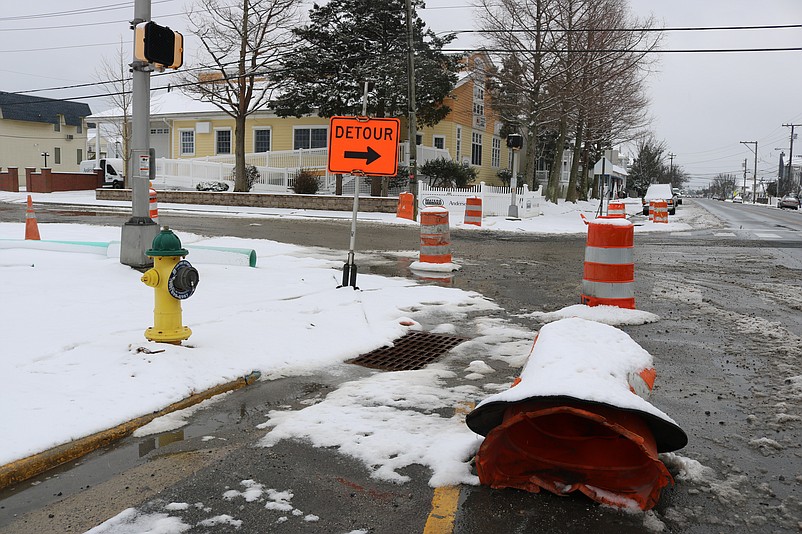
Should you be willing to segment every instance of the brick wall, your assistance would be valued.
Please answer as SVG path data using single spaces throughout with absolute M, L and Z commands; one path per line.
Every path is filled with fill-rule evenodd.
M 193 191 L 160 191 L 156 193 L 158 202 L 185 204 L 240 206 L 294 209 L 326 210 L 333 211 L 353 211 L 353 196 L 279 194 Z M 361 196 L 359 200 L 359 211 L 370 212 L 396 213 L 398 199 L 383 197 L 365 197 Z M 96 199 L 101 200 L 131 201 L 131 189 L 96 189 Z
M 93 173 L 52 172 L 50 168 L 42 168 L 40 173 L 36 173 L 34 168 L 25 168 L 26 188 L 28 192 L 47 193 L 58 191 L 67 191 L 90 190 L 99 188 L 105 183 L 101 169 Z
M 0 190 L 2 191 L 19 192 L 19 179 L 18 168 L 14 167 L 9 167 L 7 172 L 0 172 Z

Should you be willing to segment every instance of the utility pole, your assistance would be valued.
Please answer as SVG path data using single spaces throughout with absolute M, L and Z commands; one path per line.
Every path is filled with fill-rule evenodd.
M 411 0 L 406 0 L 406 18 L 408 66 L 408 122 L 409 138 L 408 142 L 409 148 L 409 183 L 410 191 L 413 195 L 413 219 L 417 221 L 418 209 L 417 157 L 416 141 L 417 137 L 416 114 L 415 82 L 412 9 Z
M 790 127 L 791 129 L 790 146 L 788 164 L 788 177 L 792 179 L 793 177 L 793 149 L 795 133 L 794 132 L 795 127 L 802 126 L 802 124 L 783 124 L 783 127 Z
M 746 142 L 741 141 L 741 144 L 747 145 L 754 144 L 754 153 L 755 157 L 754 164 L 753 187 L 752 203 L 755 204 L 756 202 L 756 192 L 757 194 L 756 187 L 757 168 L 758 150 L 758 141 Z M 745 172 L 746 174 L 746 167 Z
M 150 63 L 136 58 L 136 39 L 135 37 L 133 59 L 130 65 L 132 69 L 132 145 L 127 172 L 132 192 L 132 217 L 122 226 L 120 258 L 120 263 L 136 268 L 143 268 L 153 264 L 144 252 L 152 246 L 152 242 L 160 228 L 149 216 L 149 182 L 151 174 L 151 167 L 155 167 L 155 161 L 151 161 L 150 142 L 150 73 L 155 69 Z M 134 18 L 131 22 L 131 28 L 136 33 L 136 25 L 151 20 L 151 0 L 134 0 Z
M 744 159 L 743 167 L 744 171 L 744 179 L 742 191 L 742 198 L 745 194 L 746 189 L 747 169 L 747 159 Z
M 670 165 L 669 174 L 671 182 L 673 187 L 674 172 L 673 167 L 673 161 L 676 156 L 676 154 L 670 153 L 666 156 L 668 156 L 670 160 Z

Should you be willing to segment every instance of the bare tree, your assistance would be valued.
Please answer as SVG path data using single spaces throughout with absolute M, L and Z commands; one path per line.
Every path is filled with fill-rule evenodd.
M 130 59 L 130 50 L 124 50 L 122 40 L 120 45 L 113 56 L 101 58 L 95 73 L 95 78 L 108 94 L 107 99 L 110 104 L 120 111 L 116 118 L 108 124 L 113 136 L 120 139 L 122 143 L 123 169 L 127 169 L 130 157 L 129 150 L 131 138 L 132 78 L 129 67 Z M 100 122 L 96 122 L 96 139 L 101 140 L 101 133 Z M 128 187 L 129 178 L 126 174 L 124 187 Z M 100 155 L 96 154 L 98 160 Z
M 562 171 L 562 153 L 573 142 L 574 155 L 566 197 L 570 201 L 577 200 L 577 189 L 587 191 L 587 179 L 579 177 L 579 162 L 583 160 L 583 176 L 589 167 L 588 144 L 604 140 L 608 145 L 628 131 L 643 124 L 646 104 L 643 88 L 644 73 L 648 71 L 649 55 L 659 41 L 650 30 L 654 24 L 650 21 L 638 21 L 629 16 L 626 0 L 535 0 L 522 5 L 514 0 L 482 0 L 482 26 L 492 47 L 511 55 L 503 59 L 497 90 L 491 93 L 505 120 L 521 123 L 529 141 L 535 141 L 542 130 L 551 130 L 556 141 L 545 197 L 556 203 Z M 527 154 L 527 176 L 540 155 L 535 143 L 529 142 Z
M 480 8 L 478 22 L 481 29 L 485 31 L 485 38 L 489 48 L 504 51 L 500 70 L 492 80 L 491 95 L 494 109 L 510 131 L 521 133 L 526 139 L 526 158 L 523 171 L 525 176 L 534 182 L 538 152 L 537 148 L 539 131 L 545 121 L 545 115 L 554 104 L 554 98 L 546 91 L 547 83 L 555 74 L 556 67 L 548 50 L 553 46 L 554 36 L 551 32 L 554 18 L 553 0 L 534 0 L 523 3 L 518 0 L 480 0 L 476 6 Z
M 276 87 L 271 72 L 279 67 L 282 53 L 289 49 L 292 39 L 291 29 L 299 22 L 298 6 L 301 0 L 199 0 L 187 13 L 193 34 L 199 39 L 202 51 L 198 60 L 199 68 L 185 91 L 215 105 L 234 119 L 235 191 L 248 191 L 245 156 L 246 118 L 268 104 Z

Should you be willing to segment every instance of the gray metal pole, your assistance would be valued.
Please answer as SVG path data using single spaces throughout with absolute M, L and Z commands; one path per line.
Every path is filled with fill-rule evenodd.
M 408 66 L 408 93 L 409 163 L 409 173 L 410 189 L 413 196 L 413 218 L 417 220 L 418 210 L 417 156 L 416 140 L 417 136 L 415 83 L 414 60 L 413 31 L 412 11 L 411 0 L 406 0 L 405 4 L 406 10 L 406 18 Z
M 753 192 L 752 199 L 754 205 L 756 203 L 757 191 L 756 187 L 757 173 L 758 148 L 758 141 L 755 141 L 755 158 L 754 163 L 753 186 Z
M 149 218 L 149 189 L 150 167 L 156 163 L 150 160 L 150 72 L 154 69 L 148 62 L 139 61 L 134 56 L 131 65 L 133 70 L 132 81 L 132 147 L 127 172 L 132 191 L 132 217 L 122 227 L 120 259 L 121 263 L 136 268 L 143 268 L 152 265 L 152 260 L 146 256 L 145 251 L 151 247 L 154 237 L 158 234 L 159 226 Z M 134 19 L 130 22 L 133 28 L 139 23 L 151 21 L 151 0 L 135 0 L 134 9 Z
M 511 203 L 508 209 L 508 219 L 518 219 L 519 217 L 516 195 L 517 191 L 517 178 L 519 162 L 519 154 L 517 149 L 512 149 L 513 155 L 512 175 L 510 180 L 511 192 Z

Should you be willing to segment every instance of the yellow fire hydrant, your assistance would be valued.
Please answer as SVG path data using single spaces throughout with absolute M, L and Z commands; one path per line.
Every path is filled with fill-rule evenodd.
M 192 296 L 199 281 L 198 271 L 184 258 L 190 252 L 183 248 L 179 239 L 166 225 L 152 242 L 152 248 L 146 251 L 146 255 L 154 260 L 154 267 L 145 272 L 140 281 L 155 289 L 154 325 L 145 331 L 145 337 L 151 341 L 179 344 L 184 340 L 189 338 L 192 332 L 188 327 L 182 325 L 182 314 L 181 301 Z

